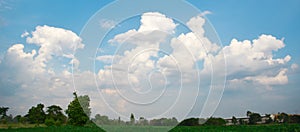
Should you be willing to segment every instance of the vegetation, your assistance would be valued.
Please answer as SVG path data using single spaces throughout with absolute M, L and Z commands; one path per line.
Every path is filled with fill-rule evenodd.
M 258 122 L 262 120 L 260 114 L 256 113 L 251 113 L 249 116 L 249 124 L 253 124 L 252 125 L 257 123 Z
M 216 118 L 212 117 L 210 118 L 203 124 L 206 125 L 221 126 L 225 125 L 226 123 L 226 121 L 225 120 L 221 118 Z
M 188 131 L 189 132 L 208 131 L 216 132 L 221 131 L 234 131 L 253 132 L 266 132 L 271 131 L 290 132 L 295 132 L 300 131 L 300 124 L 273 124 L 269 125 L 240 125 L 222 126 L 178 126 L 169 131 L 172 132 L 184 132 Z
M 290 115 L 285 113 L 271 114 L 267 114 L 263 116 L 258 113 L 247 111 L 247 118 L 238 118 L 234 116 L 229 119 L 225 119 L 217 117 L 212 117 L 205 119 L 194 118 L 186 119 L 179 123 L 175 117 L 171 118 L 164 118 L 148 120 L 143 117 L 135 118 L 133 113 L 130 114 L 129 121 L 122 121 L 120 117 L 117 119 L 109 119 L 109 117 L 105 115 L 96 114 L 94 118 L 90 119 L 91 112 L 90 103 L 90 99 L 87 95 L 79 96 L 74 92 L 74 99 L 69 104 L 67 110 L 64 111 L 67 115 L 64 115 L 63 110 L 59 105 L 51 105 L 45 108 L 44 104 L 41 103 L 31 107 L 25 116 L 19 115 L 13 116 L 7 114 L 9 107 L 0 107 L 0 131 L 4 130 L 7 131 L 76 131 L 104 131 L 96 125 L 99 125 L 106 130 L 121 131 L 169 131 L 173 126 L 178 125 L 170 131 L 249 131 L 300 131 L 300 115 Z
M 66 110 L 66 114 L 67 114 L 69 118 L 68 119 L 68 123 L 72 125 L 78 126 L 82 126 L 86 124 L 89 119 L 88 115 L 86 114 L 84 110 L 89 111 L 88 113 L 90 113 L 89 102 L 90 101 L 88 96 L 79 97 L 82 99 L 82 100 L 80 100 L 86 103 L 89 103 L 82 106 L 80 105 L 79 98 L 77 96 L 76 92 L 73 93 L 74 97 L 74 100 L 68 105 L 68 109 Z M 87 99 L 85 100 L 83 100 L 83 99 Z
M 27 117 L 28 121 L 32 124 L 43 124 L 46 118 L 46 115 L 43 109 L 44 107 L 44 105 L 42 104 L 38 104 L 35 108 L 34 106 L 30 109 L 29 110 L 27 115 L 24 116 Z

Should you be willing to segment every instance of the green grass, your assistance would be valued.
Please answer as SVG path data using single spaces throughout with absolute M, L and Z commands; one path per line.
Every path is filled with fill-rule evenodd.
M 100 128 L 95 126 L 85 127 L 67 126 L 49 127 L 41 126 L 37 127 L 31 126 L 26 126 L 30 128 L 12 128 L 14 127 L 6 128 L 1 128 L 0 131 L 4 131 L 13 132 L 17 131 L 22 132 L 30 132 L 34 131 L 43 132 L 74 132 L 72 131 L 79 132 L 86 131 L 97 132 L 106 130 L 120 132 L 151 132 L 162 131 L 166 131 L 170 129 L 170 127 L 148 126 L 103 126 L 101 127 L 105 129 L 104 130 Z M 205 131 L 212 132 L 217 132 L 221 131 L 230 132 L 240 131 L 245 132 L 272 132 L 276 131 L 285 132 L 300 132 L 300 124 L 276 124 L 272 125 L 257 125 L 225 126 L 183 126 L 177 127 L 172 129 L 171 132 L 197 132 L 202 131 L 207 132 Z

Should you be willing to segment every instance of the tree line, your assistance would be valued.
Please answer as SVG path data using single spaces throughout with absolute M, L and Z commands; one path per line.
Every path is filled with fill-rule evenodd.
M 287 124 L 291 124 L 300 123 L 300 115 L 294 114 L 288 114 L 283 112 L 275 114 L 266 114 L 263 116 L 258 113 L 249 111 L 246 112 L 246 117 L 241 118 L 237 118 L 234 116 L 230 119 L 225 119 L 218 117 L 211 117 L 207 119 L 201 118 L 192 118 L 186 119 L 179 123 L 178 126 L 203 126 L 201 125 L 214 126 L 233 125 L 249 125 L 268 124 L 283 124 L 281 123 Z
M 34 124 L 38 125 L 43 124 L 49 126 L 72 125 L 79 126 L 83 126 L 87 124 L 92 124 L 94 123 L 98 125 L 143 125 L 166 126 L 173 126 L 179 123 L 175 117 L 171 118 L 167 118 L 155 119 L 148 121 L 145 117 L 140 117 L 137 121 L 134 116 L 132 112 L 130 116 L 130 121 L 124 121 L 119 118 L 117 119 L 110 119 L 105 115 L 96 114 L 94 118 L 90 119 L 91 112 L 90 103 L 90 99 L 88 95 L 78 96 L 74 91 L 74 98 L 69 104 L 65 112 L 61 107 L 57 105 L 53 105 L 46 107 L 46 111 L 44 111 L 45 105 L 41 103 L 37 104 L 36 106 L 32 106 L 24 116 L 18 115 L 14 117 L 11 115 L 7 115 L 8 107 L 0 107 L 0 123 L 3 124 L 11 123 Z
M 36 125 L 44 124 L 48 126 L 53 126 L 53 125 L 57 126 L 65 124 L 75 125 L 78 126 L 82 126 L 86 124 L 89 119 L 90 110 L 89 105 L 90 100 L 88 96 L 87 95 L 81 96 L 77 96 L 76 92 L 73 93 L 74 97 L 74 100 L 69 103 L 68 107 L 64 112 L 61 107 L 57 105 L 53 105 L 46 107 L 46 111 L 44 111 L 45 105 L 41 103 L 31 107 L 25 116 L 18 115 L 14 117 L 11 115 L 7 115 L 7 111 L 9 110 L 9 107 L 0 107 L 0 123 L 3 124 L 12 123 L 33 124 L 38 124 Z M 82 104 L 83 107 L 81 107 Z M 64 113 L 65 111 L 66 115 Z M 81 105 L 80 104 L 81 101 Z
M 45 106 L 41 103 L 31 107 L 25 116 L 18 115 L 14 117 L 11 115 L 7 115 L 8 107 L 0 107 L 0 124 L 12 123 L 33 124 L 39 125 L 42 124 L 49 126 L 58 126 L 68 124 L 68 125 L 83 126 L 87 124 L 108 125 L 139 125 L 144 126 L 148 125 L 155 126 L 173 126 L 178 124 L 180 126 L 188 126 L 211 125 L 250 125 L 259 124 L 282 123 L 300 123 L 300 115 L 290 115 L 285 113 L 271 114 L 267 114 L 264 116 L 262 116 L 258 113 L 247 111 L 246 114 L 247 118 L 237 118 L 234 116 L 230 119 L 225 119 L 221 118 L 211 117 L 207 119 L 198 118 L 194 118 L 186 119 L 179 123 L 175 117 L 171 118 L 164 118 L 148 120 L 142 116 L 138 119 L 135 118 L 133 113 L 130 114 L 130 121 L 124 121 L 119 118 L 117 119 L 110 119 L 105 115 L 96 114 L 94 118 L 90 119 L 91 112 L 90 103 L 90 99 L 88 95 L 78 96 L 74 91 L 74 98 L 69 104 L 65 112 L 59 105 L 53 105 L 46 107 L 46 111 L 44 111 Z

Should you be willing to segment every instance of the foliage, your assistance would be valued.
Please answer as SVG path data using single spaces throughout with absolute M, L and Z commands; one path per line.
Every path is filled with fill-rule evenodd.
M 45 123 L 46 123 L 47 120 L 48 122 L 48 124 L 51 125 L 60 125 L 64 123 L 65 121 L 66 123 L 66 117 L 62 112 L 62 108 L 56 105 L 52 105 L 48 107 L 47 108 L 47 115 Z M 53 120 L 53 124 L 51 123 Z
M 135 123 L 135 118 L 133 114 L 134 113 L 131 113 L 130 118 L 130 123 L 133 124 Z
M 278 117 L 280 123 L 287 123 L 289 120 L 289 118 L 288 114 L 284 113 L 280 113 Z
M 205 123 L 205 125 L 212 125 L 217 126 L 221 126 L 226 124 L 226 121 L 222 118 L 216 118 L 212 117 L 208 119 Z
M 255 124 L 260 121 L 261 121 L 261 117 L 260 114 L 256 113 L 251 113 L 249 117 L 249 124 Z
M 109 120 L 108 116 L 104 116 L 106 115 L 102 116 L 100 114 L 96 114 L 95 116 L 96 117 L 91 120 L 98 125 L 111 125 L 111 123 L 112 125 L 111 120 Z
M 10 107 L 0 107 L 0 123 L 5 124 L 7 123 L 7 115 L 6 114 L 9 108 Z
M 32 124 L 40 124 L 44 123 L 46 116 L 46 115 L 43 109 L 44 107 L 44 105 L 43 104 L 39 104 L 35 107 L 31 107 L 33 108 L 29 109 L 28 114 L 25 116 L 27 117 L 29 122 Z
M 150 120 L 150 125 L 155 126 L 174 126 L 178 124 L 178 122 L 176 118 L 174 117 L 172 118 L 163 118 Z
M 47 118 L 45 121 L 45 125 L 50 126 L 54 126 L 55 124 L 55 120 L 52 118 Z
M 290 116 L 289 117 L 289 123 L 300 123 L 300 115 L 292 115 Z
M 82 95 L 84 96 L 80 96 L 79 95 L 78 100 L 83 110 L 88 117 L 90 117 L 91 113 L 90 102 L 90 97 L 89 99 L 88 95 Z
M 74 97 L 74 99 L 68 106 L 68 110 L 67 108 L 66 113 L 68 116 L 68 123 L 72 125 L 81 126 L 85 125 L 86 123 L 89 119 L 89 118 L 85 112 L 84 113 L 84 109 L 90 109 L 88 108 L 82 108 L 78 99 L 76 92 L 73 93 Z M 85 107 L 89 106 L 90 105 L 86 105 Z M 88 99 L 89 101 L 89 98 Z
M 190 119 L 186 119 L 179 123 L 178 126 L 199 126 L 200 125 L 199 122 L 199 118 L 188 118 Z
M 0 107 L 0 114 L 1 118 L 2 118 L 8 115 L 6 115 L 6 114 L 9 108 L 10 107 Z
M 233 116 L 232 118 L 232 122 L 235 126 L 237 124 L 237 120 L 235 116 Z

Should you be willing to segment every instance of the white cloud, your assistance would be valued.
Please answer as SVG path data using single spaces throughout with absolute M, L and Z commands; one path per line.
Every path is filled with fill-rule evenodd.
M 26 31 L 20 36 L 23 38 L 28 36 L 30 34 Z
M 277 51 L 279 49 L 284 47 L 284 45 L 283 40 L 279 40 L 274 37 L 270 35 L 262 35 L 257 39 L 253 40 L 252 42 L 248 40 L 240 41 L 233 39 L 229 45 L 224 47 L 220 53 L 214 57 L 213 56 L 213 60 L 212 64 L 218 65 L 218 62 L 223 62 L 220 60 L 224 59 L 223 55 L 225 55 L 227 63 L 227 71 L 228 75 L 230 75 L 241 72 L 248 73 L 255 72 L 267 69 L 278 66 L 284 64 L 285 64 L 292 58 L 288 55 L 284 58 L 274 58 L 273 55 L 273 51 Z M 212 63 L 209 63 L 205 65 L 209 65 Z M 217 70 L 219 69 L 215 69 L 213 70 Z
M 100 26 L 105 29 L 115 28 L 114 27 L 118 24 L 116 22 L 112 20 L 102 19 L 100 21 Z
M 41 67 L 41 68 L 45 68 L 46 67 L 46 63 L 51 60 L 53 56 L 62 56 L 73 59 L 74 58 L 71 58 L 74 51 L 78 49 L 82 49 L 84 46 L 80 37 L 79 37 L 73 32 L 69 30 L 63 29 L 62 28 L 50 27 L 46 25 L 42 26 L 37 26 L 35 30 L 31 33 L 33 37 L 27 37 L 25 41 L 29 44 L 33 44 L 39 46 L 38 54 L 36 58 L 35 59 L 35 64 Z
M 163 14 L 156 12 L 146 12 L 148 13 L 144 13 L 141 17 L 141 25 L 138 31 L 140 32 L 153 31 L 158 30 L 164 32 L 170 33 L 174 33 L 174 29 L 175 29 L 177 25 L 175 24 L 171 18 L 169 18 Z
M 252 41 L 248 40 L 240 41 L 233 39 L 229 45 L 224 47 L 219 54 L 213 57 L 210 62 L 205 60 L 205 67 L 204 72 L 208 69 L 211 64 L 216 65 L 221 65 L 218 63 L 224 59 L 222 52 L 225 55 L 227 64 L 227 76 L 230 80 L 230 82 L 234 82 L 243 81 L 245 82 L 252 81 L 252 83 L 257 83 L 267 87 L 274 85 L 282 85 L 288 82 L 287 74 L 286 76 L 287 69 L 283 70 L 277 71 L 280 67 L 286 65 L 291 60 L 291 56 L 287 55 L 283 58 L 274 58 L 272 53 L 284 47 L 283 39 L 280 40 L 270 35 L 266 35 L 262 34 L 259 38 Z M 214 69 L 213 68 L 214 72 L 218 72 L 218 69 Z M 275 72 L 278 75 L 274 75 Z
M 299 65 L 298 67 L 298 64 L 295 64 L 295 63 L 291 65 L 291 69 L 294 70 L 298 69 Z
M 72 31 L 60 28 L 45 26 L 37 26 L 35 31 L 31 32 L 31 35 L 27 32 L 20 36 L 27 37 L 27 43 L 36 45 L 39 47 L 30 51 L 25 50 L 26 44 L 14 44 L 9 48 L 3 58 L 3 61 L 0 65 L 1 68 L 0 73 L 1 75 L 0 82 L 6 82 L 1 84 L 1 91 L 13 91 L 13 93 L 3 93 L 6 94 L 1 103 L 17 109 L 17 114 L 25 114 L 29 107 L 38 103 L 45 103 L 46 105 L 57 104 L 65 107 L 72 97 L 71 98 L 73 90 L 72 75 L 69 71 L 71 66 L 64 61 L 52 61 L 53 57 L 55 59 L 59 57 L 65 60 L 70 60 L 69 64 L 74 64 L 75 68 L 79 65 L 79 61 L 73 56 L 73 52 L 84 47 L 79 36 L 78 36 Z M 81 84 L 86 86 L 77 87 L 80 88 L 90 86 L 88 79 L 86 77 L 85 80 L 80 80 Z M 61 70 L 55 69 L 61 65 L 69 65 Z M 83 73 L 78 76 L 84 76 L 89 73 Z M 23 108 L 18 110 L 19 106 L 23 106 Z M 87 75 L 91 77 L 91 74 Z
M 288 69 L 283 68 L 292 58 L 289 54 L 282 58 L 275 58 L 273 53 L 284 47 L 283 39 L 278 39 L 270 35 L 262 35 L 257 39 L 240 41 L 233 39 L 229 45 L 222 48 L 210 41 L 205 35 L 205 31 L 203 27 L 206 22 L 203 16 L 211 12 L 206 12 L 190 19 L 187 23 L 188 27 L 193 31 L 173 37 L 177 24 L 170 18 L 158 12 L 150 12 L 142 14 L 141 21 L 141 25 L 138 30 L 133 29 L 121 34 L 117 35 L 108 42 L 113 46 L 118 46 L 119 49 L 116 55 L 104 55 L 96 57 L 95 59 L 104 63 L 104 68 L 100 69 L 96 74 L 91 71 L 79 71 L 73 75 L 76 89 L 82 94 L 89 94 L 93 108 L 97 113 L 112 114 L 110 109 L 105 106 L 103 99 L 107 101 L 112 108 L 125 115 L 132 111 L 149 117 L 158 115 L 166 111 L 179 98 L 172 112 L 177 116 L 183 117 L 182 111 L 189 111 L 189 107 L 193 105 L 190 101 L 197 97 L 198 91 L 198 87 L 200 80 L 197 74 L 201 71 L 201 80 L 208 80 L 212 72 L 222 74 L 225 66 L 224 61 L 227 61 L 227 70 L 230 83 L 235 84 L 239 87 L 245 84 L 250 85 L 256 85 L 269 87 L 279 85 L 283 85 L 288 83 Z M 28 52 L 23 50 L 26 45 L 20 44 L 13 45 L 9 48 L 3 60 L 0 64 L 1 67 L 12 68 L 8 71 L 0 70 L 2 76 L 0 81 L 19 85 L 19 89 L 15 94 L 20 98 L 27 101 L 21 103 L 29 106 L 34 105 L 45 99 L 47 104 L 56 103 L 66 106 L 72 98 L 73 86 L 72 74 L 68 68 L 72 63 L 75 68 L 79 66 L 80 62 L 73 54 L 75 50 L 84 48 L 81 38 L 72 31 L 60 28 L 45 26 L 37 26 L 35 30 L 31 33 L 25 32 L 20 37 L 27 37 L 27 43 L 37 45 L 38 49 Z M 159 55 L 160 46 L 167 43 L 172 50 L 167 55 Z M 20 104 L 19 100 L 6 97 L 3 102 L 8 102 L 16 107 Z M 60 64 L 52 64 L 52 60 L 56 59 L 58 56 L 71 61 Z M 103 28 L 108 28 L 114 26 L 115 22 L 107 20 L 102 23 Z M 162 93 L 163 96 L 153 106 L 150 102 Z M 103 94 L 103 98 L 100 97 L 95 86 L 95 79 L 100 87 L 99 91 Z M 150 105 L 143 106 L 134 104 L 130 100 L 137 101 L 134 103 L 149 103 Z M 62 70 L 58 70 L 53 67 L 59 65 L 66 65 Z M 199 61 L 203 63 L 203 67 L 199 68 L 195 66 Z M 290 69 L 297 69 L 299 65 L 293 64 Z M 129 99 L 129 100 L 120 97 L 118 91 Z M 150 93 L 140 94 L 136 92 L 144 92 L 150 89 Z M 200 84 L 203 86 L 208 89 L 210 84 Z M 216 84 L 219 88 L 223 84 Z M 13 71 L 18 74 L 10 74 Z M 181 94 L 178 90 L 182 88 Z
M 254 76 L 249 76 L 242 79 L 244 81 L 251 81 L 255 83 L 257 83 L 268 86 L 275 85 L 283 85 L 288 83 L 288 78 L 286 72 L 287 74 L 287 69 L 281 69 L 277 75 L 273 76 L 262 75 Z
M 206 11 L 208 10 L 204 11 L 199 15 L 201 16 L 205 16 L 213 13 L 210 11 Z

